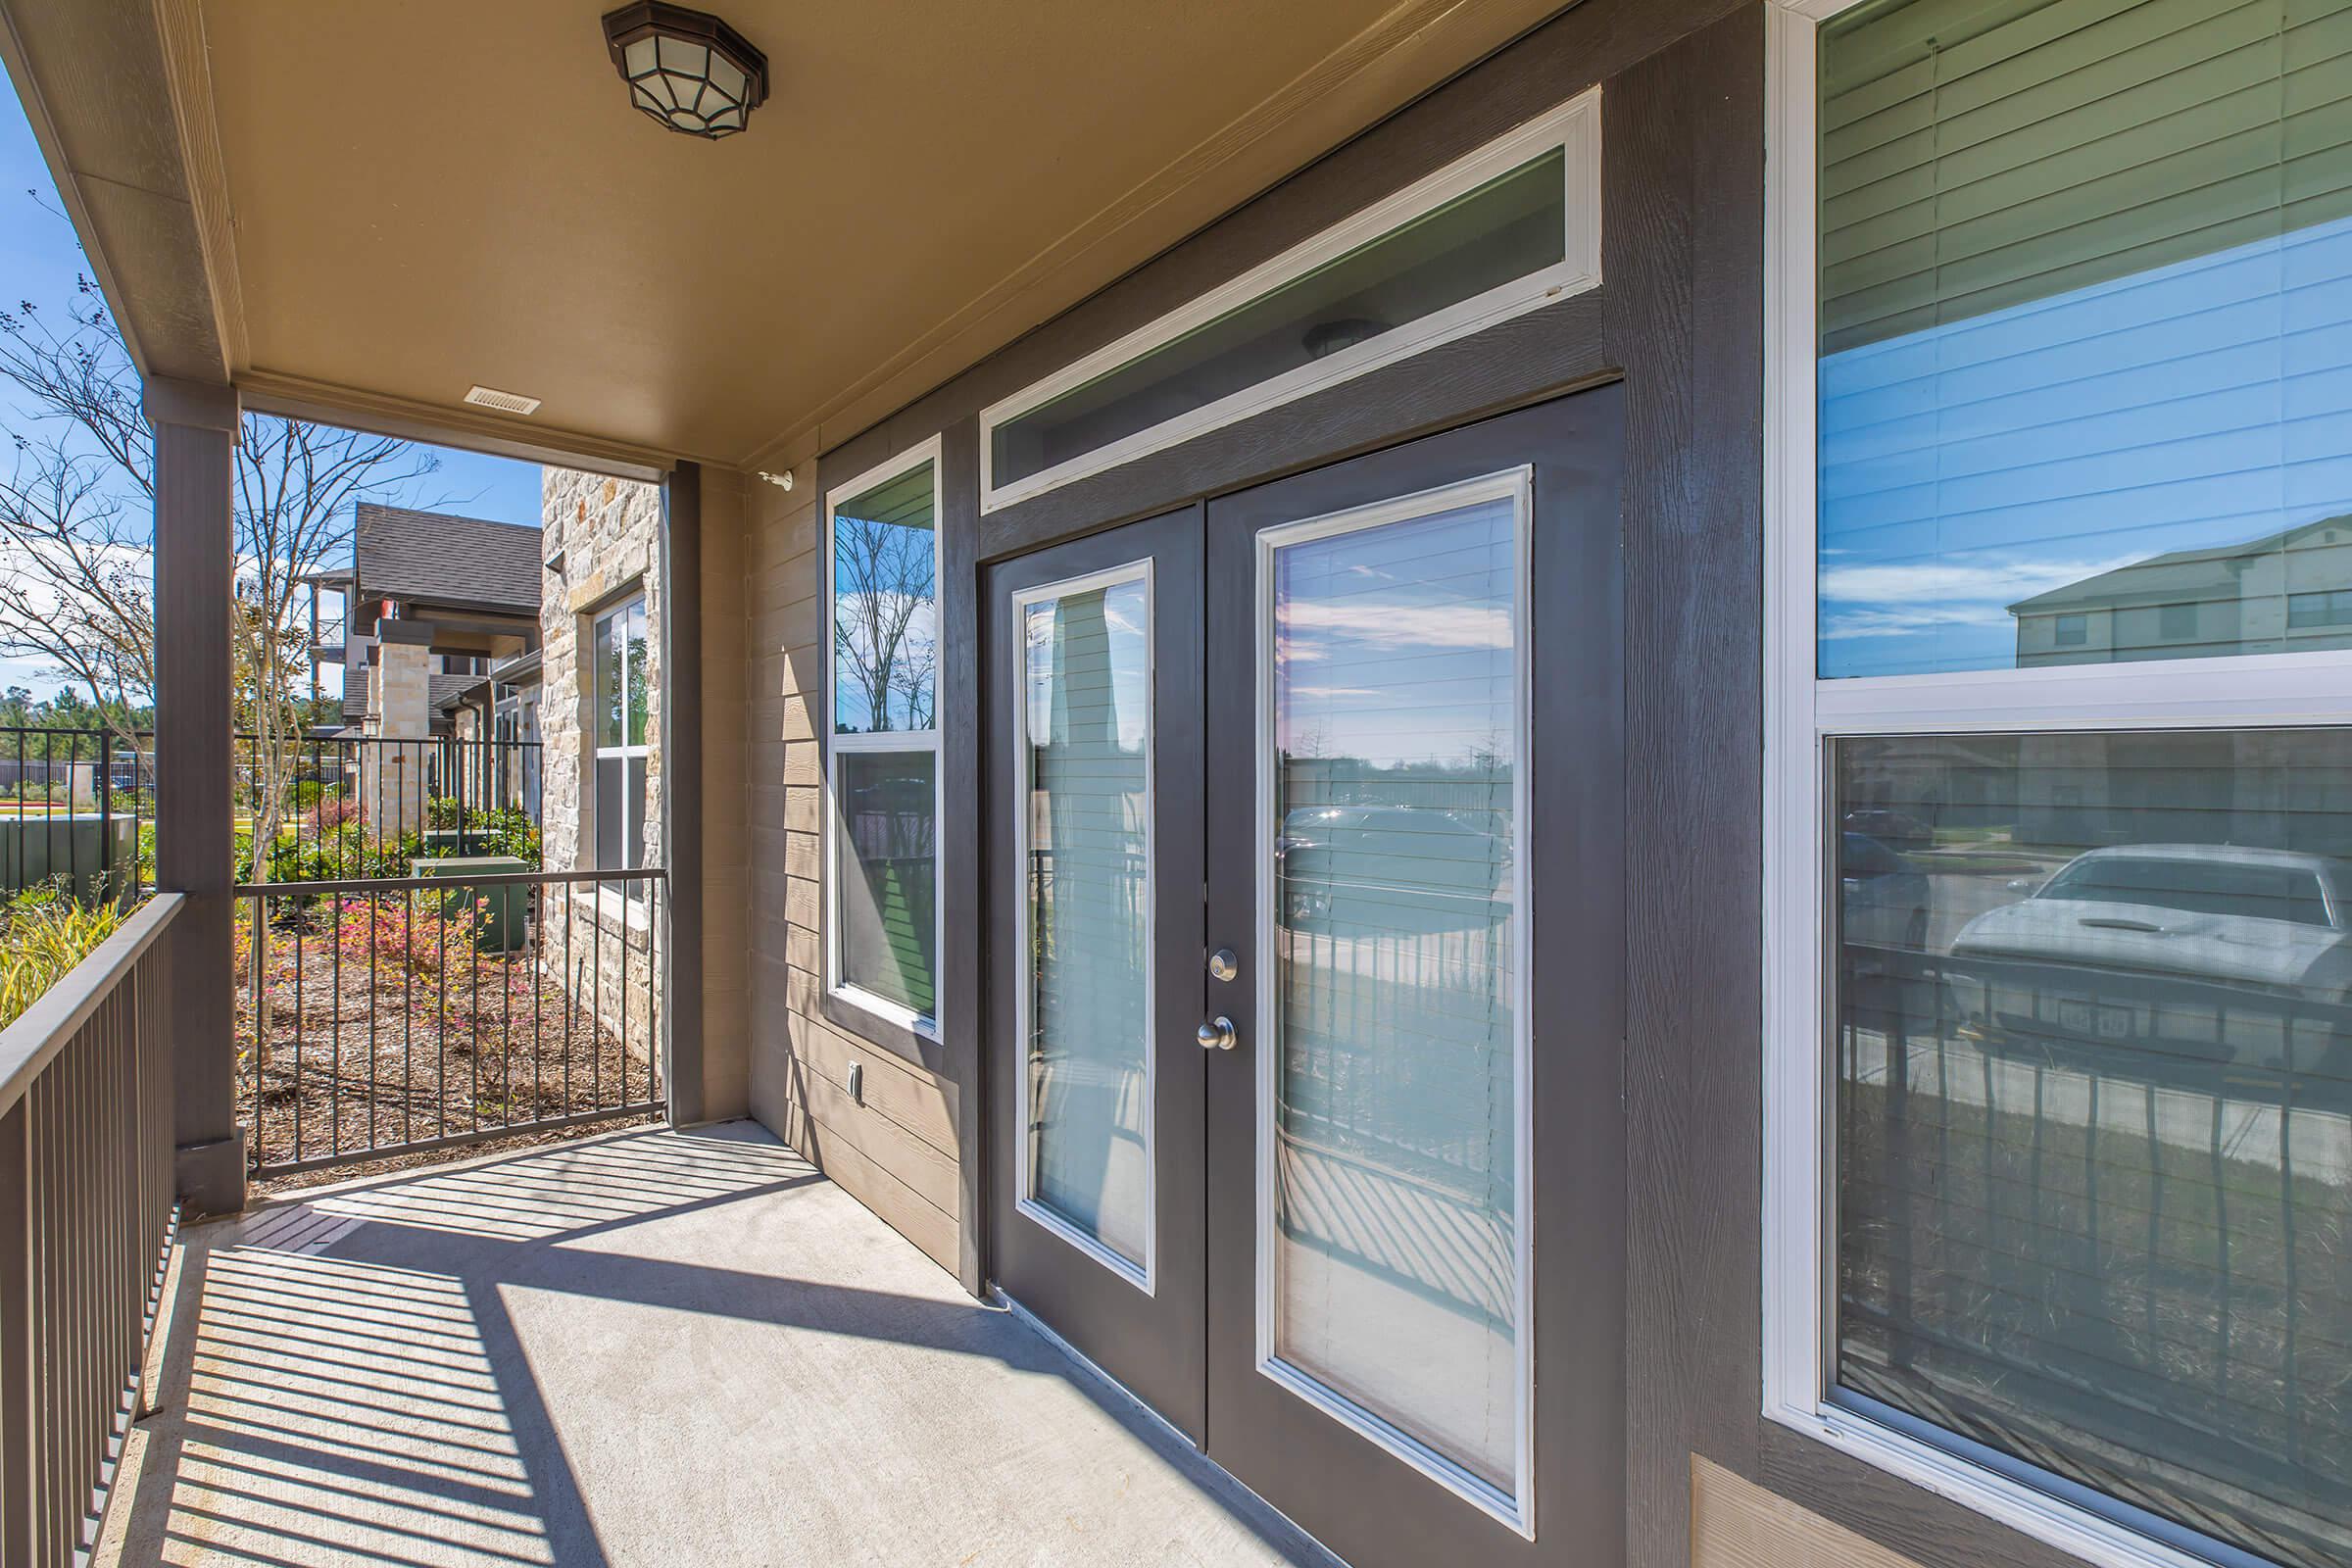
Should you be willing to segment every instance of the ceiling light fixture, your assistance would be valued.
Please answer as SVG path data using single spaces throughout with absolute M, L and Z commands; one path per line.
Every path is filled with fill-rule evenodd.
M 768 82 L 765 56 L 723 21 L 707 13 L 654 0 L 644 0 L 606 13 L 602 23 L 611 55 L 638 109 L 674 131 L 715 140 L 744 130 L 750 113 L 766 98 Z

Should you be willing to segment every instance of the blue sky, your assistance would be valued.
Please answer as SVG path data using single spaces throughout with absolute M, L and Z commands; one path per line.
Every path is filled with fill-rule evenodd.
M 86 265 L 59 198 L 12 84 L 0 105 L 0 301 L 12 308 L 23 300 L 62 315 Z M 379 499 L 510 522 L 537 523 L 540 510 L 540 471 L 537 466 L 442 447 L 437 471 L 386 493 Z M 60 682 L 39 664 L 0 656 L 0 686 L 24 685 L 46 698 Z M 14 424 L 18 411 L 0 394 L 0 431 Z

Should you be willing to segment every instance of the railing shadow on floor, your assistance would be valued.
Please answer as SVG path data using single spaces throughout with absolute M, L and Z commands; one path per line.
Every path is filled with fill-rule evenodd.
M 193 1232 L 174 1299 L 161 1415 L 152 1423 L 98 1562 L 352 1563 L 419 1568 L 448 1563 L 598 1565 L 615 1560 L 587 1500 L 611 1476 L 612 1447 L 671 1441 L 670 1433 L 558 1429 L 548 1390 L 544 1316 L 528 1347 L 512 1301 L 549 1294 L 592 1303 L 647 1307 L 945 1351 L 1064 1381 L 1170 1462 L 1206 1466 L 1188 1447 L 1006 1313 L 944 1290 L 935 1298 L 813 1276 L 843 1260 L 827 1257 L 807 1275 L 767 1273 L 716 1262 L 659 1255 L 679 1241 L 636 1228 L 700 1215 L 704 1240 L 741 1223 L 727 1207 L 823 1180 L 792 1150 L 738 1127 L 629 1132 L 429 1173 L 404 1173 L 271 1205 L 236 1225 Z M 1280 1553 L 1299 1550 L 1279 1520 L 1227 1505 L 1227 1513 Z M 586 1436 L 606 1467 L 584 1484 L 570 1447 Z M 565 1411 L 579 1409 L 579 1373 L 557 1370 Z M 646 1422 L 613 1389 L 611 1420 Z M 576 1348 L 584 1362 L 614 1348 L 592 1337 Z

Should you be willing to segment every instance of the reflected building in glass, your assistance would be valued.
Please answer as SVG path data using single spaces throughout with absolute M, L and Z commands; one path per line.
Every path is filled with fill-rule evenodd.
M 2352 513 L 2331 516 L 2240 545 L 2166 552 L 2029 598 L 2008 607 L 2016 622 L 2016 662 L 2021 667 L 2252 654 L 2296 653 L 2352 647 Z

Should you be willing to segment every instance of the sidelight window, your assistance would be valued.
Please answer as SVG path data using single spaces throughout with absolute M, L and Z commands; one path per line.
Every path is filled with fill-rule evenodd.
M 2321 1564 L 2352 1558 L 2352 1302 L 2341 1274 L 2352 1198 L 2352 5 L 2344 1 L 1801 0 L 1773 15 L 1770 747 L 1767 810 L 1767 1404 L 1770 1415 L 2099 1563 Z
M 939 442 L 935 439 L 832 492 L 826 514 L 827 618 L 831 628 L 830 727 L 825 819 L 827 987 L 912 1027 L 931 1031 L 937 1017 L 938 906 L 937 550 Z

